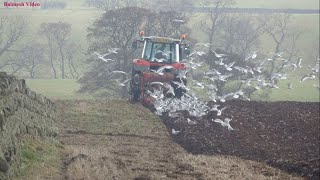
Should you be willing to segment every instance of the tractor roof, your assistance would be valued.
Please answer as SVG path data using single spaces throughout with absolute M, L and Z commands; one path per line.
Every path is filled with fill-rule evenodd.
M 176 39 L 165 37 L 149 36 L 151 37 L 142 37 L 145 39 L 149 39 L 153 42 L 166 43 L 172 43 L 177 42 L 175 43 L 180 43 L 181 41 L 180 39 Z

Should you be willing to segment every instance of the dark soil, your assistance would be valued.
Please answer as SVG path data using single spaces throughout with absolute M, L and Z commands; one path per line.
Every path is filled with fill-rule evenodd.
M 207 116 L 200 118 L 190 117 L 187 112 L 184 112 L 184 117 L 172 118 L 165 116 L 161 117 L 169 130 L 174 129 L 183 130 L 179 135 L 172 135 L 174 140 L 191 153 L 196 154 L 205 154 L 209 155 L 213 154 L 232 155 L 241 157 L 247 159 L 265 162 L 271 166 L 279 168 L 288 172 L 304 176 L 311 179 L 319 179 L 320 169 L 319 171 L 320 160 L 319 149 L 320 145 L 319 116 L 319 103 L 287 102 L 258 102 L 238 101 L 229 101 L 222 104 L 219 108 L 227 106 L 228 108 L 224 111 L 220 117 L 216 117 L 216 112 L 211 112 Z M 224 120 L 224 118 L 232 118 L 231 126 L 236 130 L 232 131 L 211 120 L 216 118 Z M 198 122 L 195 126 L 187 123 L 187 117 Z

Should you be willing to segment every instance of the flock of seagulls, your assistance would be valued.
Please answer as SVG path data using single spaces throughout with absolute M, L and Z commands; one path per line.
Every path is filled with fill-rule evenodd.
M 125 78 L 115 79 L 113 80 L 121 87 L 126 87 L 129 83 L 131 79 L 129 74 L 126 72 L 118 70 L 114 70 L 116 71 L 111 71 L 109 75 L 110 75 L 110 77 L 116 74 L 124 75 L 122 76 Z M 112 62 L 116 62 L 116 60 L 108 58 L 105 57 L 115 54 L 119 54 L 118 53 L 119 48 L 110 48 L 106 50 L 109 51 L 103 54 L 97 53 L 99 52 L 94 52 L 94 53 L 98 58 L 98 59 L 103 61 L 104 62 L 108 63 Z
M 174 89 L 169 83 L 159 82 L 152 82 L 151 85 L 156 85 L 161 88 L 155 88 L 145 92 L 155 99 L 154 105 L 155 113 L 160 116 L 166 114 L 172 118 L 179 118 L 183 117 L 181 111 L 188 111 L 190 117 L 200 117 L 206 115 L 210 112 L 216 112 L 216 117 L 211 121 L 218 124 L 230 131 L 234 130 L 231 125 L 232 119 L 226 118 L 223 120 L 216 118 L 221 116 L 227 107 L 223 107 L 219 104 L 231 99 L 240 99 L 250 100 L 246 92 L 246 88 L 251 87 L 258 91 L 265 88 L 278 89 L 278 81 L 288 79 L 288 74 L 289 70 L 274 72 L 268 75 L 264 73 L 264 68 L 268 66 L 266 62 L 275 61 L 279 63 L 283 68 L 292 67 L 292 71 L 302 68 L 302 56 L 294 63 L 290 60 L 285 59 L 284 52 L 271 53 L 273 57 L 258 60 L 258 52 L 255 51 L 245 57 L 243 65 L 240 64 L 233 60 L 228 59 L 228 54 L 224 54 L 211 50 L 217 60 L 213 60 L 216 67 L 203 72 L 202 80 L 191 80 L 192 87 L 185 85 L 182 80 L 186 78 L 189 71 L 205 66 L 201 58 L 207 52 L 201 51 L 193 51 L 183 62 L 187 65 L 188 69 L 182 72 L 177 76 L 181 80 L 173 82 L 177 87 L 185 90 L 186 92 L 180 99 L 174 98 L 168 98 L 168 94 L 174 95 Z M 217 83 L 221 82 L 224 83 L 235 79 L 235 77 L 242 77 L 238 79 L 241 84 L 238 89 L 224 94 L 218 93 Z M 315 65 L 308 67 L 309 73 L 301 77 L 300 83 L 312 79 L 319 77 L 319 65 L 320 59 L 318 59 Z M 108 52 L 102 55 L 94 51 L 98 58 L 108 63 L 115 60 L 105 58 L 109 55 L 117 53 L 118 48 L 108 49 Z M 130 80 L 129 74 L 123 71 L 112 71 L 113 74 L 121 74 L 127 77 L 121 80 L 117 78 L 116 82 L 121 86 L 126 86 Z M 197 97 L 195 91 L 199 90 L 207 95 L 208 98 L 215 103 L 212 107 L 206 102 Z M 174 68 L 167 64 L 152 72 L 163 75 L 165 70 Z M 199 123 L 186 117 L 186 123 L 190 125 L 195 125 Z M 195 46 L 210 47 L 209 43 L 199 43 Z M 177 135 L 183 131 L 172 129 L 172 134 Z M 293 89 L 293 85 L 291 81 L 287 85 L 287 89 Z M 254 66 L 245 65 L 247 61 L 253 62 Z M 317 88 L 320 89 L 319 85 L 312 85 Z
M 153 96 L 161 98 L 156 100 L 155 106 L 157 115 L 163 115 L 163 113 L 168 112 L 168 116 L 175 118 L 180 116 L 176 114 L 180 111 L 188 111 L 190 116 L 195 117 L 200 117 L 207 114 L 209 112 L 216 111 L 216 117 L 221 116 L 227 107 L 222 107 L 218 103 L 231 99 L 235 99 L 242 98 L 240 99 L 251 100 L 247 97 L 245 87 L 252 87 L 257 90 L 267 88 L 276 89 L 280 88 L 278 85 L 278 81 L 288 79 L 288 73 L 291 70 L 280 72 L 275 72 L 268 76 L 262 73 L 265 67 L 264 64 L 269 61 L 281 61 L 285 66 L 283 67 L 295 67 L 291 69 L 294 71 L 298 68 L 302 68 L 302 57 L 298 58 L 297 62 L 292 63 L 288 60 L 284 60 L 284 52 L 277 53 L 273 53 L 273 57 L 258 61 L 254 67 L 236 65 L 235 61 L 226 63 L 227 54 L 220 54 L 212 50 L 216 58 L 219 58 L 213 63 L 219 68 L 207 70 L 203 74 L 204 81 L 191 80 L 193 88 L 186 86 L 181 82 L 175 82 L 178 87 L 186 90 L 188 92 L 180 99 L 174 99 L 164 98 L 167 96 Z M 243 84 L 243 87 L 235 91 L 220 95 L 217 94 L 217 88 L 214 82 L 227 82 L 236 76 L 244 76 L 248 77 L 239 81 Z M 203 65 L 202 62 L 197 61 L 193 56 L 197 56 L 201 57 L 203 54 L 201 51 L 191 53 L 189 60 L 184 60 L 189 69 L 182 74 L 181 77 L 186 77 L 186 74 L 190 69 L 195 70 Z M 195 89 L 204 89 L 210 99 L 217 104 L 215 104 L 211 107 L 205 102 L 198 98 L 193 91 Z M 310 79 L 315 79 L 315 77 L 319 76 L 319 62 L 314 66 L 309 68 L 312 72 L 302 77 L 301 82 Z M 219 124 L 224 128 L 230 131 L 234 130 L 230 123 L 233 119 L 229 118 L 225 118 L 224 120 L 218 119 L 213 119 L 211 121 Z M 252 61 L 258 58 L 258 52 L 255 51 L 245 58 L 244 61 Z M 198 123 L 195 121 L 191 121 L 188 117 L 186 120 L 188 124 L 193 125 Z M 293 89 L 292 82 L 288 82 L 288 89 Z M 177 130 L 172 129 L 174 135 L 180 134 L 181 130 L 177 133 Z M 203 46 L 208 47 L 210 44 L 196 44 L 199 46 Z M 159 94 L 159 92 L 155 92 L 154 93 Z

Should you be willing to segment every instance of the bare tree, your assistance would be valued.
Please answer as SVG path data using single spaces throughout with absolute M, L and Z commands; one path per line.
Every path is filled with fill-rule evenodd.
M 271 59 L 271 63 L 270 68 L 269 75 L 283 71 L 283 68 L 290 64 L 296 62 L 292 62 L 297 56 L 299 52 L 296 46 L 298 40 L 303 32 L 304 31 L 295 27 L 295 31 L 290 25 L 290 14 L 275 14 L 273 15 L 267 16 L 268 22 L 265 28 L 267 33 L 272 39 L 275 45 L 272 58 Z M 279 57 L 286 60 L 280 61 L 278 59 Z
M 152 33 L 162 37 L 168 37 L 179 38 L 180 35 L 186 33 L 190 34 L 191 30 L 185 25 L 188 21 L 188 18 L 175 11 L 170 11 L 164 12 L 160 11 L 160 12 L 156 14 L 156 18 L 152 24 L 154 25 L 154 33 Z
M 51 25 L 47 23 L 42 23 L 40 27 L 39 34 L 44 35 L 47 41 L 48 48 L 49 52 L 49 58 L 51 69 L 52 69 L 54 78 L 57 79 L 57 72 L 55 66 L 54 54 L 55 54 L 54 37 L 53 33 L 51 31 Z
M 277 65 L 276 59 L 279 54 L 284 50 L 283 47 L 282 47 L 288 32 L 287 33 L 290 17 L 290 15 L 288 14 L 273 14 L 275 15 L 268 16 L 269 21 L 266 27 L 266 32 L 270 35 L 273 40 L 275 44 L 274 55 L 272 58 L 270 71 L 269 73 L 270 75 L 274 73 Z
M 81 92 L 94 92 L 98 90 L 105 89 L 121 96 L 122 97 L 126 97 L 128 93 L 126 87 L 116 86 L 114 79 L 117 78 L 123 81 L 128 77 L 111 73 L 114 70 L 120 70 L 131 74 L 131 63 L 137 52 L 131 48 L 131 43 L 138 38 L 138 33 L 140 30 L 144 30 L 146 35 L 158 35 L 169 36 L 174 34 L 176 30 L 175 31 L 174 25 L 171 20 L 174 17 L 176 17 L 174 13 L 169 14 L 172 16 L 169 19 L 168 15 L 161 15 L 157 13 L 153 13 L 146 9 L 135 7 L 128 7 L 125 8 L 107 11 L 101 18 L 94 22 L 93 26 L 88 29 L 89 32 L 88 37 L 90 44 L 88 51 L 89 57 L 87 62 L 93 62 L 89 72 L 88 72 L 79 80 L 82 85 Z M 117 48 L 117 53 L 113 53 L 105 57 L 115 60 L 114 62 L 109 62 L 107 63 L 99 59 L 94 52 L 97 52 L 103 54 L 108 52 L 113 48 Z
M 8 58 L 3 57 L 2 55 L 6 52 L 19 52 L 19 50 L 15 49 L 15 46 L 17 42 L 21 39 L 23 34 L 26 30 L 26 22 L 24 18 L 20 16 L 4 16 L 0 17 L 0 58 L 2 59 L 0 64 L 0 68 L 2 68 L 11 65 L 12 61 Z
M 60 54 L 61 60 L 60 58 L 60 62 L 61 78 L 64 79 L 65 77 L 65 64 L 64 49 L 66 45 L 67 41 L 67 38 L 70 36 L 71 32 L 71 25 L 68 23 L 59 22 L 54 24 L 53 35 L 57 44 L 58 50 Z
M 92 68 L 79 80 L 82 85 L 81 92 L 93 92 L 99 89 L 106 89 L 123 97 L 127 96 L 127 89 L 124 87 L 115 86 L 114 79 L 115 77 L 124 79 L 128 77 L 118 77 L 110 72 L 113 70 L 121 70 L 129 73 L 131 69 L 131 65 L 130 63 L 133 57 L 134 52 L 131 48 L 131 44 L 136 37 L 139 31 L 143 29 L 143 27 L 153 27 L 149 21 L 148 17 L 154 17 L 151 12 L 146 9 L 134 7 L 125 8 L 107 11 L 101 18 L 95 21 L 92 27 L 88 28 L 89 33 L 88 37 L 90 45 L 88 50 L 88 54 L 91 55 L 88 60 L 90 62 L 95 61 Z M 107 53 L 112 48 L 118 48 L 117 53 L 112 54 L 107 58 L 112 58 L 116 62 L 108 63 L 102 61 L 95 56 L 93 56 L 94 52 Z M 147 28 L 145 32 L 149 32 Z
M 44 63 L 44 46 L 38 43 L 32 43 L 23 48 L 20 57 L 17 57 L 17 60 L 15 61 L 18 66 L 24 68 L 29 74 L 31 79 L 35 78 L 36 73 L 40 70 L 39 67 L 39 65 Z
M 41 24 L 40 33 L 41 34 L 45 35 L 46 38 L 48 43 L 50 60 L 52 69 L 54 73 L 54 77 L 57 78 L 56 70 L 54 64 L 55 66 L 53 55 L 54 57 L 54 50 L 56 46 L 58 52 L 60 56 L 59 65 L 60 65 L 61 77 L 63 80 L 65 77 L 65 55 L 64 49 L 66 45 L 68 37 L 70 36 L 71 30 L 71 25 L 68 23 L 60 22 L 56 22 L 58 23 L 43 23 Z
M 235 0 L 202 0 L 201 2 L 201 6 L 208 9 L 210 11 L 205 15 L 209 18 L 208 19 L 206 18 L 200 22 L 200 26 L 202 31 L 206 34 L 208 39 L 208 43 L 210 43 L 210 47 L 214 47 L 213 46 L 215 40 L 214 37 L 217 30 L 218 24 L 218 22 L 223 20 L 226 15 L 226 8 L 229 7 L 233 6 L 235 4 Z
M 126 7 L 145 7 L 147 2 L 142 0 L 86 0 L 84 3 L 84 5 L 91 7 L 95 7 L 99 9 L 101 9 L 105 11 L 111 10 L 118 9 Z
M 76 78 L 77 80 L 80 76 L 79 72 L 78 70 L 81 63 L 78 58 L 77 64 L 76 62 L 75 64 L 76 59 L 75 58 L 80 54 L 79 52 L 81 49 L 80 45 L 77 44 L 73 42 L 66 45 L 66 49 L 65 54 L 67 55 L 65 55 L 68 62 L 68 66 L 71 77 L 72 78 Z
M 252 49 L 258 49 L 260 42 L 260 38 L 265 32 L 266 21 L 261 20 L 258 16 L 252 15 L 247 15 L 231 14 L 226 17 L 222 23 L 222 29 L 223 33 L 221 37 L 224 39 L 224 46 L 226 51 L 240 55 L 241 59 L 238 60 L 244 61 L 246 56 L 254 50 Z

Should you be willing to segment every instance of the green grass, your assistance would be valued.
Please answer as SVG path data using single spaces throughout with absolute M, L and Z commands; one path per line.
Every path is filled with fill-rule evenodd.
M 312 85 L 318 85 L 320 80 L 308 80 L 301 83 L 299 81 L 301 77 L 299 76 L 289 76 L 289 79 L 285 80 L 281 80 L 279 85 L 281 89 L 273 89 L 269 99 L 264 99 L 254 98 L 257 100 L 280 101 L 298 101 L 319 102 L 319 90 Z M 80 86 L 75 80 L 45 79 L 28 79 L 27 84 L 31 89 L 50 98 L 57 99 L 93 99 L 93 97 L 87 94 L 76 93 Z M 93 112 L 88 114 L 84 115 L 84 117 L 88 116 L 88 119 L 84 121 L 84 125 L 87 122 L 89 125 L 93 121 L 98 120 L 103 117 L 99 113 Z M 109 119 L 114 119 L 118 118 L 118 115 L 121 115 L 121 118 L 130 118 L 130 117 L 121 113 L 123 110 L 118 111 L 118 109 L 111 110 L 106 108 L 105 112 L 111 112 L 115 111 L 112 116 L 110 115 Z M 292 83 L 293 89 L 288 89 L 287 86 L 290 81 Z M 90 120 L 90 117 L 95 116 L 96 118 Z M 74 123 L 76 124 L 77 120 L 75 119 Z M 202 94 L 200 90 L 196 90 Z M 125 123 L 122 125 L 126 127 Z
M 70 9 L 64 10 L 40 10 L 18 9 L 1 9 L 0 13 L 0 17 L 6 15 L 21 15 L 26 17 L 27 25 L 27 29 L 24 33 L 29 36 L 24 35 L 24 41 L 34 40 L 38 42 L 45 41 L 45 38 L 38 35 L 38 33 L 41 23 L 46 22 L 56 22 L 60 21 L 70 23 L 72 28 L 71 35 L 71 40 L 75 41 L 80 44 L 86 48 L 86 41 L 87 29 L 100 14 L 98 10 L 74 10 Z
M 261 89 L 254 92 L 251 97 L 251 100 L 256 101 L 289 101 L 312 102 L 320 102 L 320 92 L 318 88 L 313 85 L 319 86 L 319 79 L 309 80 L 303 81 L 305 82 L 300 83 L 301 76 L 294 75 L 288 75 L 288 79 L 284 80 L 280 80 L 278 85 L 279 89 L 275 88 L 271 89 L 270 95 L 265 90 Z M 205 89 L 193 88 L 196 87 L 189 82 L 189 87 L 192 91 L 196 93 L 198 97 L 204 100 L 208 100 L 208 95 Z M 239 85 L 239 81 L 230 81 L 226 84 L 225 89 L 226 89 L 225 93 L 235 92 Z M 292 89 L 288 89 L 288 85 L 290 82 L 292 85 Z M 252 87 L 256 83 L 252 82 Z
M 13 178 L 14 180 L 35 178 L 40 179 L 51 179 L 54 177 L 59 177 L 60 166 L 61 162 L 60 157 L 61 151 L 61 147 L 62 147 L 60 143 L 54 140 L 50 139 L 43 140 L 31 138 L 26 138 L 26 139 L 20 150 L 21 156 L 21 166 L 18 170 L 15 177 Z
M 304 1 L 300 0 L 236 0 L 236 5 L 237 7 L 262 8 L 283 8 L 302 9 L 315 9 L 319 8 L 319 1 L 317 0 L 308 0 Z
M 65 80 L 59 79 L 27 79 L 26 82 L 28 87 L 34 91 L 50 98 L 57 99 L 88 99 L 92 98 L 90 95 L 77 93 L 80 87 L 80 85 L 76 80 L 72 79 L 63 79 Z
M 290 79 L 286 80 L 280 81 L 279 87 L 281 88 L 277 89 L 274 89 L 270 95 L 270 101 L 293 101 L 314 102 L 318 102 L 320 101 L 319 97 L 320 97 L 319 91 L 320 90 L 313 86 L 314 85 L 319 85 L 319 80 L 307 80 L 301 83 L 300 83 L 298 79 Z M 288 83 L 291 82 L 292 84 L 293 89 L 288 89 Z
M 304 1 L 300 0 L 235 0 L 236 4 L 235 3 L 235 7 L 248 8 L 279 8 L 302 9 L 318 9 L 319 7 L 319 1 L 317 0 L 308 0 Z M 194 2 L 196 6 L 199 6 L 201 4 L 201 0 L 195 0 Z

